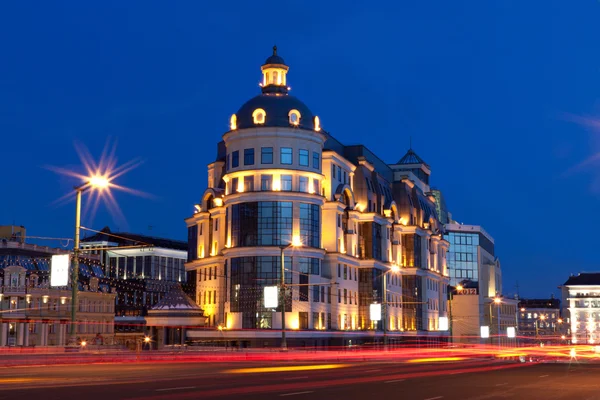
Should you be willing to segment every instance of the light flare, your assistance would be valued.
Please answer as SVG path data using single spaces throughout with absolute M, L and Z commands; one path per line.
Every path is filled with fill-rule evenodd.
M 116 156 L 116 141 L 112 142 L 108 140 L 101 154 L 100 160 L 96 162 L 87 147 L 79 142 L 75 142 L 75 149 L 84 168 L 84 173 L 61 167 L 51 166 L 45 166 L 45 168 L 61 175 L 75 178 L 79 181 L 75 185 L 91 195 L 89 201 L 85 203 L 83 214 L 85 219 L 93 220 L 102 201 L 115 221 L 125 222 L 125 217 L 117 203 L 113 191 L 122 191 L 139 197 L 152 198 L 150 194 L 114 183 L 114 180 L 140 166 L 144 162 L 138 158 L 130 160 L 120 165 Z M 75 191 L 71 191 L 52 203 L 58 205 L 65 203 L 75 197 Z

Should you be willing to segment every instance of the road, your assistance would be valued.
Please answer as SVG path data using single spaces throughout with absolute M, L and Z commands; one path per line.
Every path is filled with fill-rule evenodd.
M 106 400 L 129 399 L 145 400 L 170 399 L 287 399 L 342 399 L 346 400 L 361 399 L 453 400 L 524 399 L 565 399 L 600 400 L 600 364 L 535 364 L 505 363 L 489 360 L 411 363 L 388 361 L 345 363 L 260 362 L 198 363 L 128 363 L 0 368 L 0 399 L 42 399 L 47 400 L 75 398 L 85 400 L 102 399 Z

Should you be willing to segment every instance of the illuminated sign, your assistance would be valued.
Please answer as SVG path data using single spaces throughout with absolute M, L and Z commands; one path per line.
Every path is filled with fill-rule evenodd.
M 57 286 L 68 286 L 68 281 L 70 262 L 70 254 L 62 254 L 60 255 L 53 255 L 51 259 L 51 267 L 50 282 L 50 286 L 54 287 Z
M 457 294 L 460 295 L 477 295 L 477 289 L 475 288 L 464 288 L 460 290 L 457 290 Z
M 438 322 L 439 328 L 437 329 L 441 331 L 445 331 L 449 330 L 449 322 L 448 317 L 439 317 L 439 320 Z
M 516 332 L 515 327 L 507 327 L 507 337 L 510 338 L 515 338 L 516 336 Z
M 490 335 L 490 331 L 489 326 L 481 326 L 480 329 L 480 334 L 481 338 L 489 338 Z
M 370 320 L 375 321 L 380 321 L 382 312 L 381 311 L 381 304 L 371 304 L 370 307 Z
M 278 306 L 278 287 L 276 286 L 268 286 L 264 287 L 264 307 L 267 308 L 277 308 Z

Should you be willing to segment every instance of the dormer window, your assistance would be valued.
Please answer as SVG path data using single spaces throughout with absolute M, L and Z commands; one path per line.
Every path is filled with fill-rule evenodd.
M 254 124 L 263 124 L 265 123 L 266 113 L 264 110 L 259 108 L 259 109 L 254 110 L 253 114 L 252 115 Z
M 318 132 L 321 130 L 320 121 L 319 117 L 317 116 L 315 116 L 314 119 L 314 130 Z
M 289 122 L 291 125 L 298 126 L 300 121 L 301 115 L 299 111 L 297 110 L 291 110 L 288 115 L 289 117 Z
M 230 119 L 230 130 L 236 130 L 237 128 L 237 118 L 235 114 L 233 114 Z

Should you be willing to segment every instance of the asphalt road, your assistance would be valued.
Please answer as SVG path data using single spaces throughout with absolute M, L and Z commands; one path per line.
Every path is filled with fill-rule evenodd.
M 492 361 L 472 360 L 459 362 L 421 363 L 373 362 L 320 364 L 314 363 L 283 362 L 266 364 L 259 362 L 203 363 L 166 363 L 104 364 L 68 366 L 15 367 L 0 369 L 0 399 L 80 399 L 84 400 L 151 399 L 286 399 L 367 399 L 447 400 L 528 399 L 557 399 L 600 400 L 600 364 L 535 364 L 501 363 Z

